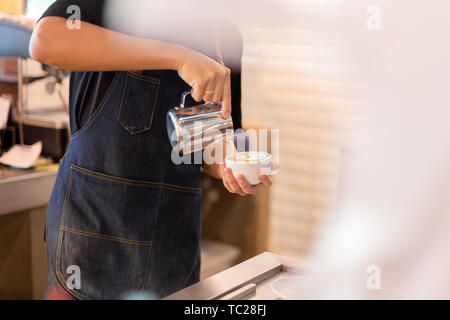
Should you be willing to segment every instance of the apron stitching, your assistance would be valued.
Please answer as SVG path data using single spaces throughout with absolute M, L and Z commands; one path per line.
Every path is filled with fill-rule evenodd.
M 81 295 L 69 289 L 64 282 L 59 278 L 60 276 L 57 271 L 57 275 L 59 284 L 63 287 L 66 292 L 74 298 L 78 300 L 84 300 L 87 298 L 85 298 Z
M 113 84 L 112 84 L 96 112 L 95 113 L 94 117 L 86 124 L 84 128 L 82 128 L 71 137 L 72 140 L 76 138 L 86 131 L 92 125 L 99 115 L 108 101 L 109 101 L 112 94 L 113 90 L 116 86 L 120 77 L 120 73 L 117 73 L 115 77 L 116 77 Z
M 61 220 L 59 234 L 57 251 L 56 258 L 56 264 L 55 268 L 57 279 L 61 286 L 72 296 L 77 299 L 84 300 L 84 298 L 76 293 L 71 291 L 66 285 L 63 280 L 63 277 L 60 271 L 61 265 L 60 266 L 61 253 L 61 249 L 63 238 L 63 226 L 67 211 L 67 207 L 69 200 L 73 183 L 73 175 L 71 171 L 69 181 L 68 188 L 66 192 L 63 208 L 63 213 L 61 217 Z
M 112 182 L 121 183 L 138 186 L 147 187 L 161 188 L 170 189 L 177 191 L 182 191 L 192 193 L 201 193 L 201 188 L 193 188 L 187 187 L 168 184 L 160 182 L 154 182 L 134 180 L 126 178 L 114 177 L 101 173 L 92 171 L 88 169 L 82 168 L 72 163 L 72 170 L 80 172 L 101 179 Z
M 151 129 L 156 109 L 157 100 L 159 95 L 160 87 L 160 81 L 144 79 L 145 78 L 140 78 L 131 74 L 127 71 L 127 77 L 125 81 L 124 88 L 121 100 L 118 114 L 116 119 L 122 126 L 130 135 L 134 135 L 145 132 Z M 135 132 L 131 132 L 128 128 L 126 124 L 124 124 L 120 116 L 122 112 L 125 96 L 128 84 L 128 80 L 130 77 L 140 81 L 143 81 L 158 85 L 156 96 L 154 100 L 154 103 L 152 109 L 152 113 L 150 118 L 150 122 L 148 126 L 142 130 L 137 131 Z
M 154 221 L 154 224 L 152 236 L 152 242 L 153 244 L 154 237 L 157 229 L 157 225 L 158 221 L 159 211 L 161 199 L 162 190 L 160 188 L 159 192 L 156 210 Z M 148 281 L 148 277 L 150 270 L 152 253 L 152 250 L 150 250 L 148 260 L 144 281 L 142 286 L 141 288 L 143 291 Z
M 116 182 L 121 182 L 125 184 L 135 185 L 140 186 L 155 187 L 159 187 L 160 184 L 155 182 L 150 182 L 127 179 L 127 178 L 112 177 L 102 173 L 96 172 L 90 171 L 92 170 L 82 168 L 73 164 L 72 163 L 72 168 L 75 172 L 76 171 L 102 179 L 109 181 Z
M 161 185 L 163 188 L 175 191 L 185 192 L 190 193 L 201 194 L 201 188 L 192 188 L 180 186 L 163 183 L 161 183 Z
M 155 97 L 154 102 L 152 109 L 152 113 L 149 125 L 149 130 L 152 126 L 155 114 L 157 107 L 157 102 L 159 97 L 160 89 L 160 82 L 158 82 L 158 85 Z M 145 81 L 148 81 L 144 79 L 142 79 Z
M 100 234 L 85 231 L 71 228 L 66 226 L 63 226 L 63 230 L 72 233 L 89 237 L 97 238 L 114 241 L 119 242 L 121 242 L 129 244 L 146 246 L 150 246 L 152 245 L 152 241 L 141 241 L 128 239 Z
M 138 74 L 130 72 L 127 72 L 129 77 L 132 77 L 138 80 L 141 80 L 155 84 L 158 84 L 158 86 L 161 82 L 161 80 L 156 78 L 148 77 L 150 76 L 145 76 L 141 74 L 138 75 Z
M 65 281 L 62 281 L 60 277 L 62 277 L 58 271 L 57 272 L 57 276 L 59 284 L 64 288 L 66 292 L 76 299 L 79 300 L 85 300 L 84 296 L 77 293 L 72 290 L 69 289 L 64 282 Z
M 120 103 L 119 109 L 116 120 L 117 121 L 122 125 L 127 132 L 133 135 L 135 133 L 130 132 L 127 128 L 122 122 L 120 118 L 121 113 L 122 111 L 123 103 L 125 98 L 125 94 L 127 87 L 129 77 L 127 72 L 127 76 L 125 80 L 124 87 L 121 98 Z

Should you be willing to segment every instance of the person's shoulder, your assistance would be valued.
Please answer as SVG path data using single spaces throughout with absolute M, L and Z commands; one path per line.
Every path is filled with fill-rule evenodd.
M 41 18 L 50 16 L 54 16 L 66 18 L 72 18 L 76 19 L 101 26 L 102 24 L 103 11 L 105 2 L 105 0 L 57 0 L 45 11 Z

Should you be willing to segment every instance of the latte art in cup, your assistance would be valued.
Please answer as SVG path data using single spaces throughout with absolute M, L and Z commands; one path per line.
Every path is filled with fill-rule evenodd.
M 273 175 L 277 173 L 272 170 L 272 155 L 264 152 L 241 152 L 227 156 L 225 161 L 226 167 L 232 170 L 233 174 L 236 178 L 240 175 L 243 175 L 247 180 L 249 184 L 254 185 L 261 183 L 259 176 L 260 174 L 267 175 Z
M 232 157 L 232 160 L 238 162 L 252 162 L 263 161 L 269 159 L 270 155 L 265 153 L 251 152 L 242 152 L 237 154 Z

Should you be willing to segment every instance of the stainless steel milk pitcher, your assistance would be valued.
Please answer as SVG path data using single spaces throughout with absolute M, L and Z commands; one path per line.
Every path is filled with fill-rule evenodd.
M 193 91 L 185 91 L 182 96 L 180 105 L 170 110 L 167 115 L 166 122 L 169 139 L 172 146 L 179 149 L 182 154 L 188 154 L 203 150 L 211 143 L 225 141 L 231 139 L 233 135 L 233 122 L 231 117 L 225 120 L 221 117 L 222 103 L 216 103 L 212 102 L 190 107 L 185 107 L 185 102 L 187 97 Z

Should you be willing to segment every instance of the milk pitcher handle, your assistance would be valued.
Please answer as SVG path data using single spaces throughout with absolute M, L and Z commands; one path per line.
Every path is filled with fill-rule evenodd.
M 181 97 L 181 102 L 179 107 L 177 108 L 179 109 L 181 109 L 185 108 L 186 99 L 188 96 L 193 94 L 193 90 L 192 89 L 184 92 L 183 93 Z M 213 105 L 216 103 L 212 102 L 211 102 L 207 104 L 209 105 Z
M 184 108 L 185 106 L 185 104 L 187 96 L 193 93 L 193 92 L 192 88 L 191 90 L 186 91 L 182 94 L 181 101 L 179 108 Z

